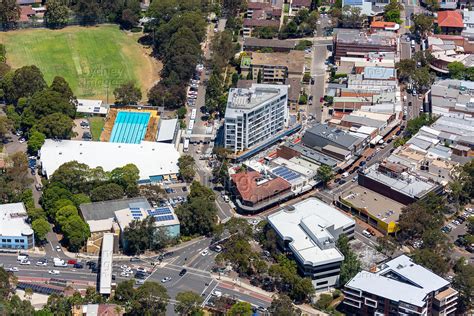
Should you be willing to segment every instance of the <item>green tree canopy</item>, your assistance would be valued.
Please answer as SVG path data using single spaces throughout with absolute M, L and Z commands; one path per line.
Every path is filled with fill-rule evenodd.
M 187 182 L 191 182 L 194 178 L 196 173 L 195 168 L 196 168 L 195 163 L 195 161 L 193 157 L 189 155 L 182 155 L 178 160 L 178 162 L 179 172 L 182 178 Z
M 109 184 L 104 184 L 97 187 L 93 189 L 90 193 L 91 200 L 94 202 L 112 200 L 119 199 L 124 197 L 124 192 L 123 188 L 119 185 L 115 183 L 107 183 Z
M 117 87 L 114 91 L 115 102 L 116 104 L 125 105 L 136 104 L 141 100 L 142 96 L 141 90 L 137 87 L 135 86 L 134 82 L 130 81 L 125 83 L 124 83 Z
M 253 315 L 252 307 L 250 303 L 246 302 L 239 301 L 233 305 L 232 306 L 227 313 L 227 315 L 232 316 L 249 316 Z
M 203 299 L 199 294 L 191 291 L 187 291 L 183 292 L 179 292 L 176 296 L 175 300 L 176 298 L 177 303 L 174 308 L 175 312 L 179 315 L 198 315 L 202 311 L 201 306 Z
M 165 312 L 169 297 L 166 288 L 159 284 L 155 282 L 147 281 L 137 289 L 136 295 L 137 309 L 133 311 L 135 315 L 149 315 L 164 314 Z
M 3 27 L 8 29 L 13 27 L 13 26 L 20 18 L 20 13 L 21 11 L 17 1 L 15 0 L 2 0 L 0 3 L 0 23 L 1 23 Z
M 30 135 L 27 144 L 27 149 L 29 154 L 35 155 L 39 152 L 38 151 L 43 145 L 45 141 L 46 137 L 43 133 L 42 133 L 35 130 L 30 133 Z
M 61 113 L 54 113 L 41 118 L 38 122 L 36 126 L 37 130 L 42 133 L 49 138 L 70 139 L 74 134 L 73 129 L 74 123 L 72 119 L 66 115 Z
M 45 241 L 47 233 L 50 232 L 51 229 L 49 224 L 45 218 L 39 218 L 32 221 L 32 228 L 35 234 L 35 238 L 41 242 Z
M 14 88 L 14 99 L 15 101 L 22 97 L 31 97 L 37 92 L 44 90 L 47 86 L 42 73 L 39 68 L 33 65 L 34 66 L 25 66 L 16 70 L 15 71 L 12 79 L 12 83 Z
M 69 19 L 71 13 L 70 9 L 59 0 L 48 0 L 47 7 L 44 17 L 47 25 L 52 28 L 58 28 L 62 27 L 66 25 Z

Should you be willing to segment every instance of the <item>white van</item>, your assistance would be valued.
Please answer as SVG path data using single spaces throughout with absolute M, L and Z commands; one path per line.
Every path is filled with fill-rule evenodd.
M 230 201 L 229 197 L 226 195 L 224 195 L 223 198 L 226 203 Z
M 349 172 L 345 172 L 342 174 L 342 178 L 347 178 L 349 176 Z
M 20 253 L 19 255 L 18 253 L 17 260 L 18 261 L 22 262 L 23 261 L 27 261 L 29 258 L 30 257 L 26 254 L 24 254 Z

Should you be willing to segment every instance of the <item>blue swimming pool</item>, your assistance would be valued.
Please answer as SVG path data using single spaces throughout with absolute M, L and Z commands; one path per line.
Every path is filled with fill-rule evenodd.
M 144 139 L 150 117 L 150 113 L 144 112 L 133 112 L 119 111 L 115 120 L 110 139 L 110 142 L 119 143 L 133 143 L 135 144 L 140 143 Z

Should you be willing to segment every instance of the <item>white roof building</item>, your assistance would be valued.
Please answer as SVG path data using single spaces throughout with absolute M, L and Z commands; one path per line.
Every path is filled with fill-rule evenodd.
M 79 113 L 89 114 L 96 115 L 104 115 L 104 116 L 108 113 L 109 109 L 108 105 L 104 104 L 102 100 L 77 99 L 77 104 L 76 111 Z
M 140 183 L 157 182 L 171 178 L 175 178 L 179 171 L 177 163 L 180 155 L 173 144 L 143 141 L 139 144 L 116 143 L 87 141 L 61 140 L 59 141 L 47 139 L 40 151 L 41 157 L 41 162 L 43 173 L 46 177 L 50 177 L 62 164 L 72 161 L 77 161 L 85 164 L 92 168 L 101 167 L 106 171 L 110 171 L 116 168 L 130 163 L 136 165 L 140 172 Z
M 160 124 L 157 136 L 157 142 L 173 142 L 175 138 L 177 130 L 178 119 L 170 119 L 168 120 L 160 120 Z
M 328 287 L 336 285 L 338 278 L 339 264 L 343 261 L 344 257 L 340 251 L 335 247 L 335 243 L 341 234 L 345 234 L 350 237 L 354 231 L 355 221 L 351 218 L 329 205 L 315 198 L 309 198 L 292 206 L 288 206 L 276 213 L 268 216 L 268 221 L 278 235 L 293 253 L 305 274 L 312 276 L 313 283 L 318 290 L 321 280 L 323 287 Z M 320 269 L 324 266 L 334 266 L 335 275 L 319 278 L 320 273 L 315 272 L 315 267 Z
M 412 259 L 404 254 L 398 257 L 377 266 L 374 272 L 363 271 L 359 273 L 346 284 L 345 289 L 346 296 L 344 303 L 353 307 L 362 308 L 363 303 L 374 308 L 373 302 L 377 303 L 382 298 L 388 299 L 407 311 L 402 311 L 408 313 L 414 311 L 420 315 L 427 315 L 428 304 L 430 303 L 430 296 L 437 300 L 443 293 L 451 295 L 455 304 L 455 299 L 457 292 L 449 288 L 449 282 L 422 266 L 414 263 Z
M 0 205 L 0 248 L 12 248 L 27 249 L 34 246 L 34 233 L 30 225 L 26 221 L 28 217 L 24 204 L 20 202 L 21 203 L 12 203 Z

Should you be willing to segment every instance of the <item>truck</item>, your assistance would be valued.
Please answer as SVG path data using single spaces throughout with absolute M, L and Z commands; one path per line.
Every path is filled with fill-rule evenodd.
M 183 150 L 184 152 L 188 152 L 189 150 L 189 143 L 190 143 L 188 138 L 187 137 L 184 141 Z

